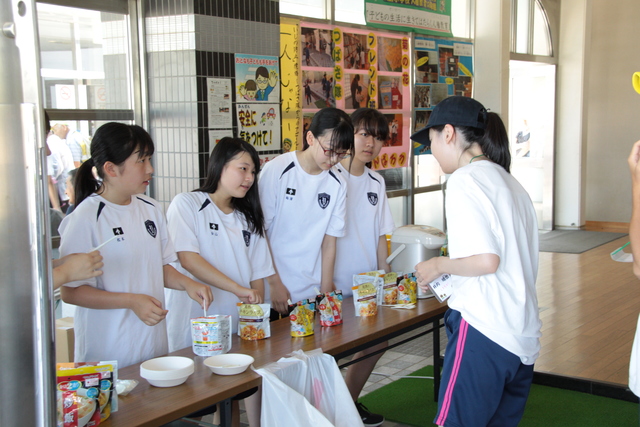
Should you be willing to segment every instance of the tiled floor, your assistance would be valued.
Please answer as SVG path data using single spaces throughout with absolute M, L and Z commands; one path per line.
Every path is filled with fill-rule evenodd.
M 378 362 L 372 374 L 362 390 L 360 397 L 398 379 L 398 377 L 406 375 L 433 363 L 433 357 L 431 343 L 432 335 L 428 335 L 397 347 L 384 353 Z M 386 421 L 382 425 L 382 427 L 407 427 L 409 425 Z M 241 427 L 248 427 L 247 419 L 243 409 L 241 409 Z M 446 346 L 446 334 L 441 329 L 441 352 Z M 402 336 L 390 341 L 390 344 L 401 341 L 408 336 Z M 412 334 L 422 332 L 426 327 L 412 332 Z M 339 364 L 346 362 L 346 360 L 339 360 Z M 342 369 L 344 375 L 347 369 Z M 211 422 L 211 418 L 205 420 Z

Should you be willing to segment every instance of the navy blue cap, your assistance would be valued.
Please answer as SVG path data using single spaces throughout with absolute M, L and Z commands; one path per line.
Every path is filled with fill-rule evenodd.
M 464 126 L 486 130 L 487 111 L 481 103 L 472 98 L 461 96 L 451 96 L 443 100 L 436 105 L 431 114 L 427 126 L 411 135 L 411 139 L 424 145 L 430 145 L 429 130 L 431 127 L 449 124 L 455 126 Z

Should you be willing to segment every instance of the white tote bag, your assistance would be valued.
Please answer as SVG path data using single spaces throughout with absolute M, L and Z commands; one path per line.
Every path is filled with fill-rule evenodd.
M 332 356 L 323 353 L 319 348 L 310 352 L 296 351 L 289 357 L 256 370 L 263 377 L 261 423 L 263 427 L 287 426 L 352 427 L 364 426 L 338 367 Z

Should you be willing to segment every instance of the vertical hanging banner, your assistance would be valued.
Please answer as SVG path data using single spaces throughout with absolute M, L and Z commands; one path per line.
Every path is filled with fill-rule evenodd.
M 414 54 L 415 78 L 415 88 L 413 98 L 413 107 L 415 114 L 413 132 L 421 129 L 427 124 L 432 110 L 441 100 L 454 95 L 471 97 L 473 81 L 473 44 L 468 42 L 431 38 L 420 36 L 415 38 Z M 431 153 L 428 148 L 418 143 L 413 142 L 414 155 L 427 154 Z
M 424 34 L 452 37 L 451 28 L 451 0 L 365 0 L 365 18 L 367 26 L 391 30 L 413 32 Z
M 280 58 L 281 80 L 282 114 L 282 148 L 284 152 L 302 149 L 302 134 L 301 130 L 302 116 L 302 97 L 300 71 L 300 57 L 299 53 L 300 33 L 299 21 L 288 18 L 281 18 L 280 29 Z

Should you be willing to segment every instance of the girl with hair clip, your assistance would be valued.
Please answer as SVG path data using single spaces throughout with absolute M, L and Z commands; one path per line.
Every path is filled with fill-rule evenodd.
M 391 268 L 386 261 L 388 254 L 386 235 L 393 232 L 394 224 L 387 198 L 385 181 L 380 174 L 370 169 L 372 160 L 376 158 L 389 137 L 389 126 L 386 117 L 376 109 L 362 108 L 352 113 L 351 118 L 355 130 L 353 155 L 348 159 L 343 160 L 335 166 L 347 183 L 348 193 L 346 213 L 346 231 L 344 236 L 337 239 L 337 252 L 334 279 L 337 289 L 341 289 L 344 296 L 352 295 L 352 276 L 356 274 L 380 269 L 389 272 Z M 372 371 L 383 353 L 370 357 L 348 368 L 345 380 L 347 385 L 365 426 L 378 426 L 384 422 L 383 416 L 369 412 L 357 399 Z M 387 347 L 386 341 L 353 356 L 357 358 Z
M 446 350 L 439 395 L 438 410 L 434 423 L 440 426 L 516 426 L 522 417 L 533 377 L 533 365 L 540 352 L 541 324 L 535 287 L 538 265 L 538 233 L 536 213 L 528 194 L 509 172 L 510 156 L 508 139 L 504 125 L 498 114 L 490 113 L 476 100 L 455 95 L 441 101 L 434 109 L 425 128 L 412 135 L 411 139 L 430 146 L 444 173 L 451 174 L 447 182 L 446 205 L 449 257 L 434 257 L 415 266 L 418 285 L 423 288 L 443 274 L 450 274 L 453 290 L 448 302 L 449 309 L 445 315 L 445 324 L 449 339 Z
M 353 128 L 350 118 L 344 111 L 334 108 L 325 108 L 315 114 L 309 128 L 303 138 L 305 150 L 285 153 L 266 163 L 260 176 L 260 198 L 265 217 L 265 224 L 277 274 L 267 279 L 272 307 L 284 316 L 288 314 L 288 298 L 294 303 L 303 299 L 315 297 L 314 287 L 325 293 L 334 290 L 333 276 L 336 253 L 336 239 L 345 234 L 346 183 L 333 166 L 353 151 Z
M 211 307 L 212 313 L 232 316 L 233 332 L 237 332 L 238 321 L 237 302 L 257 304 L 262 303 L 264 296 L 263 279 L 275 273 L 267 242 L 256 177 L 260 166 L 258 154 L 253 146 L 240 138 L 225 137 L 220 140 L 212 151 L 208 164 L 207 177 L 203 185 L 192 192 L 178 194 L 173 200 L 167 211 L 169 231 L 180 261 L 178 270 L 195 279 L 210 286 L 214 297 Z M 186 298 L 184 294 L 169 289 L 165 291 L 170 312 L 167 319 L 170 351 L 192 346 L 189 319 L 201 316 L 202 307 Z
M 60 251 L 62 256 L 78 252 L 90 252 L 92 248 L 105 244 L 100 253 L 103 257 L 103 274 L 95 278 L 68 283 L 61 288 L 63 301 L 77 306 L 75 318 L 75 362 L 117 360 L 120 368 L 166 354 L 168 350 L 166 326 L 163 321 L 167 313 L 164 307 L 164 287 L 183 290 L 201 306 L 206 307 L 213 300 L 210 288 L 179 273 L 169 264 L 177 259 L 167 231 L 166 221 L 161 208 L 156 201 L 142 194 L 147 188 L 153 172 L 150 159 L 155 147 L 148 133 L 141 127 L 112 122 L 99 127 L 91 142 L 91 158 L 80 166 L 77 173 L 75 190 L 76 207 L 73 213 L 65 218 L 60 227 L 61 242 Z M 100 180 L 95 178 L 92 171 L 95 166 Z

